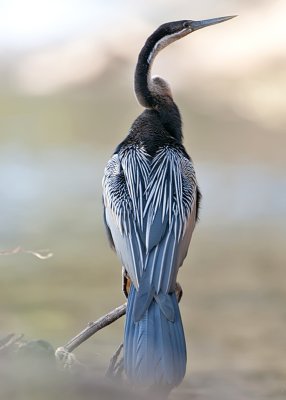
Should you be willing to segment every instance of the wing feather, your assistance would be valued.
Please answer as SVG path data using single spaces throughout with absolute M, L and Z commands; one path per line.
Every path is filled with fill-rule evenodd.
M 186 158 L 180 150 L 166 146 L 159 149 L 152 160 L 141 147 L 135 145 L 126 147 L 113 156 L 107 165 L 103 181 L 103 193 L 105 209 L 106 223 L 111 234 L 116 251 L 136 288 L 139 288 L 141 278 L 145 283 L 149 281 L 150 289 L 155 288 L 156 293 L 167 293 L 175 290 L 176 277 L 178 270 L 186 256 L 196 219 L 196 202 L 197 184 L 192 161 Z

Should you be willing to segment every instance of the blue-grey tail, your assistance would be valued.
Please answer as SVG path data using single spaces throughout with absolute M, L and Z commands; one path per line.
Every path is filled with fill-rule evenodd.
M 163 386 L 173 387 L 178 385 L 182 380 L 185 374 L 186 366 L 186 347 L 184 333 L 177 299 L 175 293 L 164 295 L 169 297 L 168 302 L 174 310 L 172 320 L 168 319 L 165 313 L 161 311 L 160 303 L 160 299 L 156 296 L 152 299 L 150 304 L 140 320 L 135 322 L 134 314 L 137 292 L 132 284 L 128 299 L 125 328 L 124 347 L 124 365 L 126 374 L 129 380 L 135 384 L 147 386 Z

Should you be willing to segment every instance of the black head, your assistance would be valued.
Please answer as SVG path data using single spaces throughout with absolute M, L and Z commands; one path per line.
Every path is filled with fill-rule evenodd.
M 175 21 L 162 24 L 147 40 L 140 53 L 139 54 L 135 75 L 135 92 L 138 100 L 141 105 L 147 108 L 153 108 L 157 102 L 155 98 L 162 95 L 166 98 L 171 98 L 171 93 L 167 84 L 162 80 L 156 81 L 150 79 L 150 74 L 151 66 L 158 52 L 173 42 L 195 31 L 211 25 L 217 24 L 228 20 L 236 16 L 226 16 L 217 18 L 198 21 L 188 20 Z
M 187 20 L 175 21 L 162 24 L 150 37 L 147 42 L 150 41 L 151 46 L 148 60 L 149 64 L 154 58 L 157 53 L 171 43 L 199 29 L 226 21 L 235 17 L 236 16 L 225 16 L 227 17 L 222 17 L 204 20 L 199 21 Z
M 162 24 L 155 32 L 160 33 L 160 36 L 163 37 L 168 35 L 177 37 L 178 39 L 196 30 L 201 29 L 205 27 L 224 22 L 237 16 L 235 15 L 233 16 L 229 16 L 210 19 L 197 21 L 189 20 L 183 20 L 170 22 Z

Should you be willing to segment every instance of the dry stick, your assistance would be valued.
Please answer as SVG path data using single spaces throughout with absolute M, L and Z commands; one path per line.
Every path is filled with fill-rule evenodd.
M 67 344 L 63 346 L 66 351 L 71 352 L 85 341 L 94 334 L 98 331 L 111 324 L 121 317 L 126 314 L 126 308 L 127 304 L 125 303 L 103 316 L 97 320 L 89 323 L 87 327 L 76 336 L 70 340 Z
M 114 377 L 114 372 L 119 369 L 120 369 L 120 365 L 116 365 L 118 359 L 121 352 L 123 348 L 123 344 L 122 342 L 112 357 L 110 361 L 109 367 L 108 368 L 106 372 L 106 377 L 110 377 L 108 378 Z
M 10 334 L 5 337 L 6 338 L 1 339 L 0 344 L 0 353 L 4 353 L 6 351 L 11 348 L 21 340 L 24 336 L 23 334 L 18 335 L 12 334 Z
M 86 328 L 73 338 L 66 344 L 64 346 L 60 347 L 56 350 L 56 354 L 58 358 L 66 357 L 66 353 L 70 353 L 79 346 L 85 341 L 98 331 L 102 329 L 111 324 L 121 317 L 126 314 L 127 303 L 125 303 L 111 311 L 94 322 L 90 322 Z M 176 293 L 179 303 L 183 294 L 182 289 L 179 283 L 177 281 L 176 286 Z

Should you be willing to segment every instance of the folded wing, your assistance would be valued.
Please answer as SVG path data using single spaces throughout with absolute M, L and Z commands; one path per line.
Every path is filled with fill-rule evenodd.
M 143 313 L 150 301 L 150 296 L 174 292 L 178 269 L 182 264 L 187 252 L 196 220 L 196 207 L 197 185 L 194 169 L 191 161 L 178 149 L 166 147 L 162 147 L 151 160 L 141 147 L 131 146 L 126 148 L 113 156 L 107 165 L 103 181 L 103 194 L 105 209 L 105 219 L 113 241 L 115 249 L 138 292 L 141 308 L 139 314 Z

